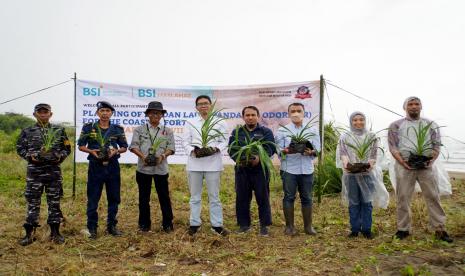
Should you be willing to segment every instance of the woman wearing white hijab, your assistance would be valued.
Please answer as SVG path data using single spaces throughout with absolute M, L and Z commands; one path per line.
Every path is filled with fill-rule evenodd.
M 382 182 L 382 173 L 380 169 L 375 166 L 378 153 L 378 140 L 373 132 L 368 131 L 366 127 L 366 116 L 361 112 L 355 112 L 350 115 L 350 131 L 341 136 L 338 146 L 337 153 L 337 163 L 343 168 L 342 185 L 342 190 L 343 198 L 348 201 L 351 230 L 349 237 L 357 237 L 360 232 L 366 239 L 372 239 L 373 235 L 371 231 L 373 202 L 376 201 L 377 206 L 385 208 L 387 207 L 389 196 Z M 353 147 L 359 144 L 370 140 L 370 146 L 363 160 L 358 157 Z M 368 165 L 358 170 L 354 170 L 353 165 L 357 163 L 363 163 Z

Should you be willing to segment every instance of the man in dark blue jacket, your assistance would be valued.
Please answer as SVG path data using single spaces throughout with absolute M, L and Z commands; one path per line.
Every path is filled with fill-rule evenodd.
M 120 169 L 118 159 L 121 153 L 126 152 L 128 146 L 123 128 L 119 125 L 110 123 L 110 118 L 115 110 L 111 104 L 104 101 L 97 102 L 97 115 L 99 118 L 98 122 L 85 124 L 82 128 L 82 131 L 78 141 L 79 150 L 89 153 L 88 158 L 89 162 L 87 188 L 87 195 L 88 199 L 87 208 L 87 225 L 91 239 L 97 239 L 98 215 L 97 210 L 104 183 L 106 186 L 108 205 L 107 229 L 108 233 L 114 236 L 119 236 L 122 234 L 116 227 L 117 221 L 116 217 L 120 200 L 120 187 L 121 183 L 120 174 Z
M 259 210 L 260 230 L 260 235 L 264 236 L 268 236 L 268 226 L 272 224 L 270 203 L 269 200 L 269 187 L 270 173 L 266 167 L 264 172 L 258 155 L 254 154 L 247 160 L 236 162 L 235 171 L 236 205 L 236 211 L 237 221 L 239 228 L 238 233 L 243 233 L 249 231 L 251 226 L 250 205 L 252 198 L 252 193 L 254 191 Z M 242 146 L 246 145 L 251 141 L 268 141 L 263 146 L 270 158 L 276 151 L 274 144 L 274 137 L 272 131 L 268 128 L 257 123 L 260 118 L 259 110 L 254 106 L 247 106 L 242 111 L 242 115 L 245 125 L 234 130 L 229 139 L 229 154 L 234 161 L 237 161 L 238 152 Z

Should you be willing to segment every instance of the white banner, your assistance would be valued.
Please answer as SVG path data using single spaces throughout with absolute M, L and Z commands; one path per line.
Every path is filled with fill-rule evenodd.
M 305 117 L 312 118 L 319 115 L 320 87 L 320 81 L 311 81 L 294 83 L 242 86 L 216 87 L 195 86 L 171 87 L 145 87 L 114 84 L 91 81 L 77 80 L 76 94 L 76 117 L 77 133 L 80 133 L 82 127 L 85 123 L 97 121 L 96 110 L 96 103 L 102 100 L 110 103 L 114 106 L 115 110 L 110 122 L 124 127 L 128 145 L 131 141 L 133 129 L 138 126 L 149 122 L 144 113 L 150 101 L 160 101 L 168 112 L 164 118 L 165 125 L 173 130 L 176 138 L 176 154 L 169 157 L 169 164 L 185 164 L 187 159 L 186 154 L 182 146 L 181 139 L 186 121 L 197 116 L 195 105 L 195 98 L 200 95 L 209 95 L 213 101 L 217 100 L 216 107 L 223 110 L 222 114 L 226 119 L 229 133 L 234 129 L 236 125 L 244 123 L 241 117 L 241 112 L 244 106 L 255 105 L 260 111 L 261 119 L 259 123 L 270 128 L 275 132 L 280 124 L 288 124 L 287 106 L 295 101 L 304 104 L 306 112 Z M 119 158 L 121 163 L 137 163 L 137 157 L 128 151 Z M 76 162 L 87 162 L 87 154 L 76 150 Z M 229 164 L 233 163 L 229 156 L 224 156 L 225 163 Z

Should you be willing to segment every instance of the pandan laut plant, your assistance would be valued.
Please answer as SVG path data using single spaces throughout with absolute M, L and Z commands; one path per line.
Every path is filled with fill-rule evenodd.
M 111 138 L 106 136 L 108 135 L 103 135 L 102 131 L 99 125 L 95 123 L 95 128 L 92 128 L 92 132 L 89 135 L 90 139 L 92 139 L 97 142 L 99 146 L 99 150 L 97 154 L 99 159 L 104 165 L 108 165 L 110 146 L 109 142 Z
M 41 159 L 44 161 L 56 161 L 57 157 L 56 156 L 56 152 L 51 151 L 53 148 L 60 139 L 61 138 L 60 134 L 61 130 L 57 128 L 53 128 L 50 124 L 46 126 L 45 124 L 40 123 L 42 128 L 41 129 L 41 133 L 42 145 L 39 157 Z
M 203 123 L 200 129 L 199 129 L 189 122 L 200 137 L 200 143 L 195 143 L 191 145 L 195 148 L 194 150 L 196 157 L 203 157 L 212 155 L 216 153 L 216 149 L 208 146 L 209 143 L 219 138 L 225 139 L 224 133 L 221 132 L 217 127 L 220 123 L 220 122 L 225 120 L 225 118 L 221 117 L 220 112 L 225 109 L 215 109 L 216 101 L 215 101 L 208 112 L 207 117 Z
M 255 160 L 257 156 L 259 159 L 259 163 L 266 177 L 267 172 L 270 172 L 272 178 L 275 178 L 277 174 L 275 169 L 271 158 L 264 146 L 270 146 L 276 149 L 277 145 L 270 141 L 264 141 L 261 139 L 258 140 L 252 139 L 246 129 L 242 126 L 237 125 L 235 132 L 234 141 L 230 144 L 229 149 L 232 150 L 236 150 L 236 152 L 231 156 L 235 161 L 237 165 L 242 166 L 250 166 L 251 161 Z M 245 140 L 239 139 L 239 130 L 242 128 L 245 134 Z
M 158 156 L 156 156 L 156 153 L 157 151 L 163 143 L 167 141 L 168 140 L 164 137 L 156 137 L 153 141 L 151 146 L 149 149 L 149 153 L 145 159 L 146 160 L 144 160 L 147 166 L 155 166 L 159 164 L 160 162 Z
M 346 132 L 346 134 L 350 139 L 352 141 L 345 140 L 344 144 L 351 149 L 352 149 L 358 162 L 354 163 L 348 163 L 347 168 L 350 172 L 354 173 L 365 172 L 370 168 L 370 164 L 367 162 L 370 154 L 375 144 L 379 139 L 376 134 L 382 131 L 384 130 L 380 130 L 375 134 L 369 134 L 365 135 L 363 139 L 358 138 L 358 136 L 349 131 Z M 378 146 L 376 148 L 381 150 L 384 155 L 384 150 Z
M 434 128 L 432 120 L 430 123 L 424 124 L 420 120 L 418 127 L 410 126 L 407 130 L 407 134 L 404 138 L 408 141 L 411 146 L 409 147 L 410 153 L 407 163 L 414 169 L 422 169 L 426 168 L 428 162 L 433 159 L 432 153 L 435 145 L 430 136 L 432 131 L 441 128 L 439 127 Z M 412 131 L 414 138 L 412 139 L 408 136 Z
M 311 142 L 312 137 L 316 136 L 316 134 L 307 130 L 311 129 L 315 124 L 319 122 L 314 120 L 318 117 L 317 116 L 309 120 L 298 132 L 294 132 L 284 125 L 280 125 L 286 132 L 286 136 L 290 138 L 291 142 L 289 146 L 288 153 L 299 153 L 303 154 L 307 148 L 313 150 L 314 148 Z

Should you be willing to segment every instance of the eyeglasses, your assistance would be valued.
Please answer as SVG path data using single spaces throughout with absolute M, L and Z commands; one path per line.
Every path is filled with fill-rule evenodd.
M 161 116 L 164 114 L 161 112 L 157 111 L 153 111 L 146 114 L 149 116 Z
M 212 105 L 208 102 L 201 102 L 196 104 L 198 105 L 196 106 L 205 106 Z

